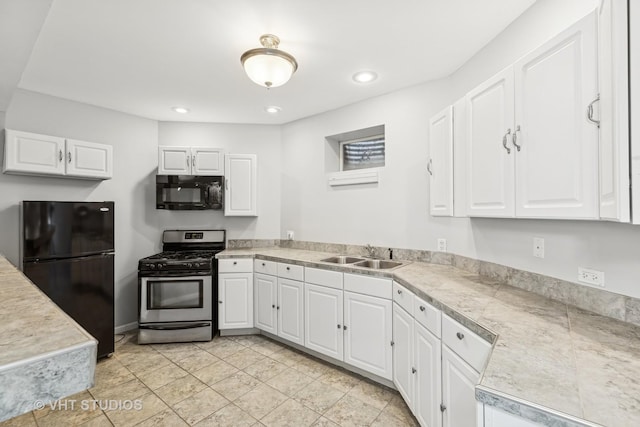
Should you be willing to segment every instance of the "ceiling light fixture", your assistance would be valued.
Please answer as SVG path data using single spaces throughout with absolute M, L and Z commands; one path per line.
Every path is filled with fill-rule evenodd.
M 181 114 L 185 114 L 189 113 L 190 110 L 184 107 L 182 107 L 176 106 L 178 107 L 173 107 L 172 110 L 176 112 Z
M 297 69 L 298 65 L 294 57 L 286 52 L 278 49 L 280 40 L 277 36 L 270 34 L 265 34 L 260 37 L 260 41 L 263 47 L 250 50 L 241 55 L 241 62 L 249 78 L 255 83 L 268 88 L 281 86 L 286 83 Z
M 362 71 L 355 73 L 352 77 L 353 80 L 358 83 L 368 83 L 373 81 L 377 79 L 378 75 L 373 71 L 365 70 L 367 71 Z
M 272 114 L 276 114 L 281 111 L 281 108 L 277 106 L 268 106 L 264 108 L 265 112 Z

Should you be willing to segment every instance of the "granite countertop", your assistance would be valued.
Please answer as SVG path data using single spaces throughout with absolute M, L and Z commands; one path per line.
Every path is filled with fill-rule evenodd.
M 95 370 L 97 341 L 76 323 L 0 254 L 0 318 L 2 322 L 0 329 L 0 420 L 34 409 L 28 405 L 37 399 L 46 402 L 86 389 L 92 385 Z M 65 377 L 68 368 L 77 370 L 71 377 Z M 23 408 L 17 412 L 17 406 Z
M 477 275 L 451 266 L 412 262 L 389 271 L 369 273 L 380 276 L 391 277 L 489 340 L 494 340 L 494 348 L 476 390 L 477 400 L 546 425 L 563 426 L 589 425 L 624 426 L 640 425 L 640 327 L 596 314 L 494 281 L 484 280 Z M 257 248 L 223 251 L 218 258 L 253 257 L 347 271 L 361 272 L 366 269 L 351 267 L 343 268 L 319 260 L 335 254 L 282 248 Z

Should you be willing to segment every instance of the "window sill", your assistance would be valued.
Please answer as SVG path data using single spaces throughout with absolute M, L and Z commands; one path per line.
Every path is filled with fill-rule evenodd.
M 337 186 L 352 185 L 373 183 L 377 183 L 379 179 L 379 175 L 377 170 L 355 170 L 353 171 L 345 171 L 332 173 L 328 175 L 328 184 L 331 186 Z

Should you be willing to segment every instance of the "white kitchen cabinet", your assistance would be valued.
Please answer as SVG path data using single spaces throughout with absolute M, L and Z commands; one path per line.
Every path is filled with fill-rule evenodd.
M 253 263 L 251 259 L 224 259 L 218 261 L 218 269 L 219 273 L 218 278 L 218 321 L 220 330 L 231 329 L 242 329 L 254 327 L 254 308 Z
M 453 157 L 453 215 L 456 217 L 463 217 L 467 216 L 466 209 L 467 209 L 466 184 L 466 160 L 467 156 L 466 145 L 467 138 L 466 105 L 466 98 L 463 97 L 453 104 L 453 148 L 454 152 Z
M 392 300 L 344 291 L 344 361 L 349 364 L 360 368 L 389 380 L 393 379 L 392 350 Z
M 630 113 L 631 135 L 630 149 L 631 155 L 632 201 L 632 211 L 633 215 L 632 222 L 635 224 L 640 224 L 640 6 L 637 2 L 629 1 L 629 56 L 630 78 Z
M 302 345 L 305 345 L 304 334 L 304 285 L 302 281 L 292 280 L 285 278 L 278 278 L 277 286 L 278 290 L 277 303 L 276 309 L 277 313 L 277 335 L 292 342 Z
M 428 161 L 427 169 L 430 176 L 429 181 L 430 214 L 433 216 L 453 216 L 454 199 L 453 174 L 453 153 L 453 106 L 449 106 L 430 119 L 429 140 L 429 151 L 430 157 Z
M 442 414 L 439 406 L 442 401 L 441 370 L 441 341 L 433 334 L 416 321 L 414 324 L 414 363 L 416 370 L 414 381 L 415 389 L 415 395 L 413 412 L 422 427 L 438 427 L 442 425 Z
M 586 219 L 598 219 L 598 128 L 586 119 L 588 105 L 597 98 L 597 24 L 594 12 L 467 94 L 467 207 L 469 216 Z
M 442 349 L 442 407 L 443 411 L 442 424 L 445 427 L 475 427 L 477 424 L 477 409 L 475 397 L 475 387 L 481 375 L 445 345 Z
M 412 316 L 408 313 L 398 304 L 394 302 L 393 307 L 393 380 L 394 384 L 402 396 L 408 407 L 412 408 L 414 405 L 415 392 L 414 385 L 415 379 L 413 362 L 414 358 L 414 321 Z
M 227 154 L 225 158 L 225 216 L 257 216 L 257 156 L 253 154 Z
M 484 405 L 484 427 L 535 427 L 543 425 L 541 424 L 535 423 L 512 414 L 507 413 L 494 407 L 488 405 Z
M 305 283 L 305 295 L 304 299 L 305 307 L 304 311 L 305 321 L 305 347 L 339 360 L 343 360 L 343 291 L 337 289 Z
M 277 295 L 278 281 L 277 277 L 265 274 L 255 273 L 254 278 L 254 321 L 255 327 L 264 331 L 277 335 L 278 331 L 278 316 L 276 308 L 278 297 Z
M 7 129 L 5 133 L 5 151 L 3 172 L 7 173 L 43 175 L 88 179 L 111 179 L 113 172 L 113 158 L 112 147 L 108 145 L 11 130 Z
M 167 146 L 161 146 L 158 150 L 159 155 L 158 168 L 158 174 L 163 175 L 188 175 L 219 176 L 224 175 L 224 157 L 223 150 L 219 148 L 203 147 L 189 147 Z

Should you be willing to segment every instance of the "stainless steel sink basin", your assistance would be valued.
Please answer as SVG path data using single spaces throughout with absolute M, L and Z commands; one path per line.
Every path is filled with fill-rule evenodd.
M 374 260 L 368 259 L 370 260 L 365 260 L 355 263 L 354 266 L 356 266 L 374 269 L 390 269 L 402 265 L 401 262 L 390 261 L 386 260 Z
M 338 264 L 352 264 L 358 262 L 363 261 L 363 258 L 352 257 L 348 256 L 335 256 L 325 259 L 321 260 L 322 262 L 326 262 Z

